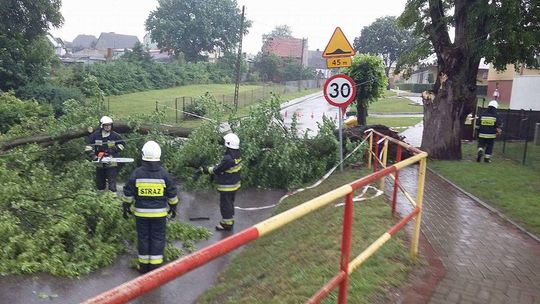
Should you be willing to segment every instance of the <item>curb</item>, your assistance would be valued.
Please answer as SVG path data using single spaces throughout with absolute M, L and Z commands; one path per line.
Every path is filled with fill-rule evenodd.
M 439 174 L 428 167 L 427 169 L 432 173 L 436 175 L 463 193 L 468 196 L 477 203 L 492 212 L 496 214 L 501 218 L 511 224 L 524 233 L 539 243 L 540 243 L 540 238 L 533 234 L 529 232 L 524 228 L 506 216 L 498 210 L 490 205 L 484 202 L 475 196 L 461 188 L 455 184 Z

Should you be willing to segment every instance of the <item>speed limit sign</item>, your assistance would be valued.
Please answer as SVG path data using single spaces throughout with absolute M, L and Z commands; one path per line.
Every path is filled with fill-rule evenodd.
M 332 105 L 343 108 L 346 108 L 354 99 L 356 95 L 356 87 L 353 79 L 347 75 L 343 74 L 339 74 L 331 77 L 326 80 L 323 90 L 325 99 Z

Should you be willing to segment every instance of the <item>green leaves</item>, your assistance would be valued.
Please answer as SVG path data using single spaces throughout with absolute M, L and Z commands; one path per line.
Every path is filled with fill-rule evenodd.
M 204 58 L 200 52 L 213 52 L 217 47 L 225 51 L 231 51 L 239 40 L 240 31 L 241 13 L 237 6 L 236 1 L 228 0 L 173 0 L 167 1 L 161 0 L 157 9 L 151 12 L 146 22 L 146 30 L 151 33 L 152 40 L 158 43 L 158 47 L 165 50 L 173 50 L 177 56 L 182 53 L 188 61 L 198 61 Z M 243 24 L 246 32 L 250 25 L 249 20 Z
M 410 31 L 406 29 L 399 28 L 395 16 L 385 16 L 378 19 L 370 25 L 363 28 L 360 36 L 354 39 L 354 48 L 360 53 L 365 53 L 381 55 L 383 58 L 386 68 L 386 74 L 388 77 L 388 71 L 403 53 L 408 53 L 417 42 L 417 41 Z

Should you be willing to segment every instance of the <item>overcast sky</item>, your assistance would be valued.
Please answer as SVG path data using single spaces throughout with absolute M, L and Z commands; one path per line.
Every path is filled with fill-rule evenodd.
M 341 28 L 351 44 L 355 37 L 359 36 L 362 28 L 372 23 L 376 18 L 389 15 L 397 16 L 403 11 L 406 0 L 387 0 L 369 1 L 347 0 L 332 1 L 310 0 L 237 0 L 240 9 L 245 4 L 246 18 L 252 21 L 252 26 L 243 41 L 243 48 L 244 52 L 255 54 L 261 49 L 262 35 L 270 32 L 278 25 L 286 24 L 290 26 L 293 36 L 297 38 L 307 38 L 309 50 L 319 49 L 323 51 L 337 25 Z M 92 1 L 70 0 L 62 0 L 61 12 L 65 20 L 62 27 L 51 31 L 53 35 L 71 42 L 79 34 L 89 34 L 99 37 L 100 32 L 112 32 L 138 36 L 141 41 L 145 33 L 144 23 L 150 12 L 157 8 L 158 0 L 96 0 Z

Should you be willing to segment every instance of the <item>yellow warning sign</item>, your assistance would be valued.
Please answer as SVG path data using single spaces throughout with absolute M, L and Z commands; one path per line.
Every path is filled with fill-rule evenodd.
M 352 56 L 355 54 L 355 50 L 354 50 L 342 31 L 340 27 L 336 27 L 336 28 L 331 38 L 322 55 L 323 58 L 346 57 Z

